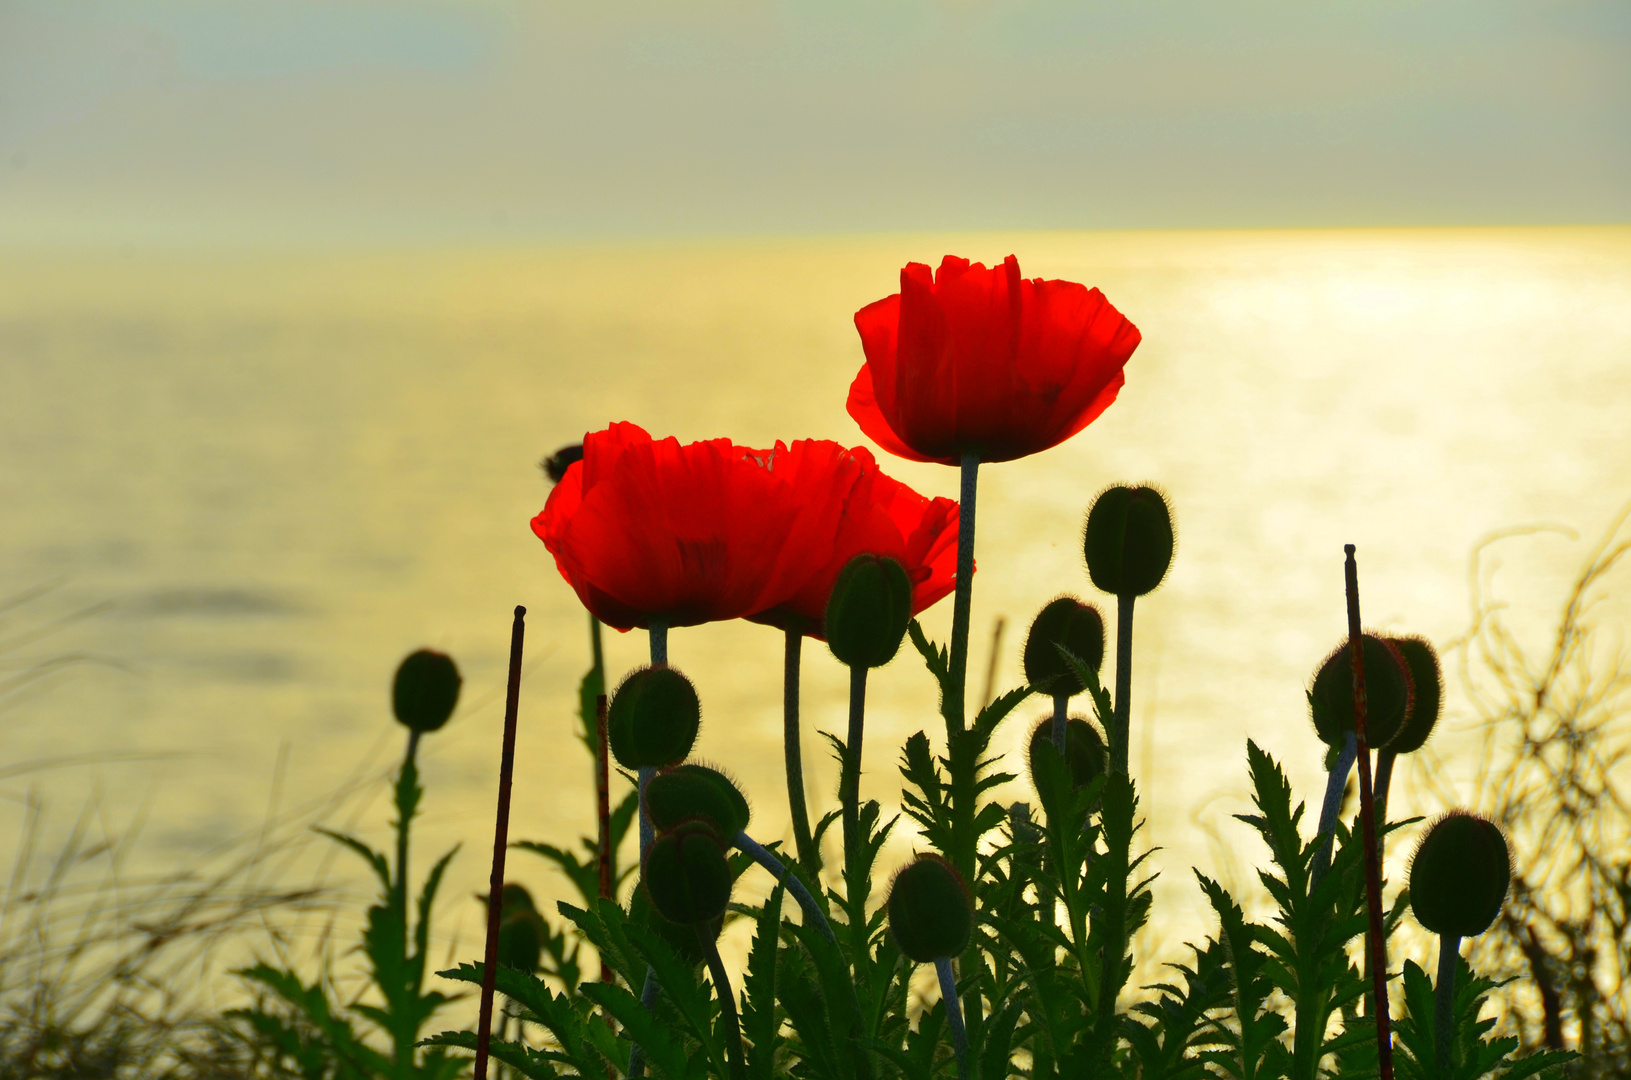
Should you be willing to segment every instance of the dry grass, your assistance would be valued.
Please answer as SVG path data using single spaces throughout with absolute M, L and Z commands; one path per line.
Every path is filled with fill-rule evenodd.
M 1524 650 L 1504 617 L 1504 607 L 1491 594 L 1485 569 L 1490 548 L 1506 537 L 1494 537 L 1475 552 L 1472 569 L 1475 618 L 1471 632 L 1456 645 L 1462 682 L 1479 719 L 1481 741 L 1476 806 L 1507 829 L 1515 859 L 1512 891 L 1498 926 L 1479 940 L 1478 967 L 1515 979 L 1505 990 L 1506 1022 L 1528 1046 L 1577 1050 L 1582 1056 L 1571 1075 L 1590 1078 L 1631 1076 L 1631 780 L 1631 657 L 1605 610 L 1614 579 L 1624 576 L 1631 540 L 1624 536 L 1629 511 L 1622 513 L 1587 560 L 1566 597 L 1549 652 L 1538 656 Z

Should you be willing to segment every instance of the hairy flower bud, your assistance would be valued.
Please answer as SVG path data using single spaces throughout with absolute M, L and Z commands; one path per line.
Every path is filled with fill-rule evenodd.
M 642 879 L 655 911 L 672 922 L 687 924 L 705 923 L 722 916 L 728 903 L 733 882 L 726 854 L 725 842 L 711 825 L 699 820 L 685 821 L 661 834 L 652 843 L 642 861 Z
M 750 810 L 746 798 L 735 784 L 721 772 L 701 764 L 686 763 L 657 774 L 645 786 L 646 809 L 654 827 L 660 831 L 669 829 L 688 818 L 700 819 L 713 826 L 723 838 L 729 840 L 745 829 L 750 819 Z
M 1153 591 L 1165 577 L 1174 556 L 1175 538 L 1170 509 L 1162 493 L 1153 487 L 1116 485 L 1103 492 L 1089 510 L 1084 535 L 1084 554 L 1092 583 L 1102 591 L 1119 596 L 1141 596 Z
M 1442 712 L 1443 680 L 1439 659 L 1432 645 L 1423 638 L 1411 636 L 1388 638 L 1405 662 L 1410 676 L 1412 693 L 1410 709 L 1399 731 L 1387 745 L 1387 749 L 1397 754 L 1412 753 L 1424 745 L 1434 728 Z
M 1060 647 L 1073 654 L 1096 672 L 1101 667 L 1105 649 L 1105 635 L 1103 619 L 1095 607 L 1068 595 L 1051 600 L 1039 613 L 1032 624 L 1023 653 L 1025 676 L 1031 687 L 1041 693 L 1074 695 L 1082 692 L 1086 687 L 1059 652 Z
M 968 945 L 973 929 L 973 908 L 967 891 L 957 872 L 941 857 L 926 854 L 919 856 L 894 876 L 887 903 L 889 928 L 902 952 L 915 962 L 924 963 L 959 954 Z
M 1104 773 L 1106 766 L 1106 748 L 1098 730 L 1084 718 L 1072 717 L 1067 720 L 1065 760 L 1073 788 L 1080 788 Z M 1040 721 L 1032 732 L 1029 742 L 1027 758 L 1035 784 L 1035 758 L 1044 746 L 1056 754 L 1052 736 L 1053 720 L 1050 716 Z
M 1367 632 L 1361 638 L 1366 695 L 1367 743 L 1371 749 L 1385 748 L 1395 738 L 1412 706 L 1411 679 L 1405 661 L 1393 644 Z M 1345 641 L 1324 659 L 1316 672 L 1308 697 L 1313 724 L 1320 739 L 1330 746 L 1342 746 L 1347 733 L 1355 729 L 1352 657 L 1349 643 Z
M 608 710 L 608 740 L 614 756 L 624 768 L 665 767 L 683 760 L 694 746 L 700 724 L 700 703 L 694 687 L 685 676 L 672 667 L 642 667 L 629 675 L 616 690 Z
M 522 885 L 507 882 L 501 890 L 498 959 L 501 964 L 529 973 L 536 971 L 541 954 L 546 929 L 529 893 Z
M 1418 923 L 1433 933 L 1463 937 L 1476 935 L 1488 929 L 1500 913 L 1510 882 L 1511 867 L 1507 841 L 1497 825 L 1479 816 L 1456 810 L 1443 815 L 1431 826 L 1415 852 L 1409 871 L 1410 904 Z
M 394 677 L 392 696 L 394 713 L 399 722 L 414 731 L 422 734 L 437 730 L 445 724 L 457 704 L 462 684 L 462 679 L 452 659 L 439 652 L 423 649 L 410 654 L 401 662 Z
M 852 558 L 839 574 L 830 595 L 825 614 L 825 632 L 832 654 L 849 667 L 875 668 L 888 663 L 898 651 L 910 621 L 913 589 L 904 568 L 892 558 L 863 554 Z

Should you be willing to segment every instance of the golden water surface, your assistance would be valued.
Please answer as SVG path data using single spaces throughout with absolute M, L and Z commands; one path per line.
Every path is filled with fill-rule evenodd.
M 1019 682 L 1018 651 L 1031 613 L 1060 591 L 1092 596 L 1076 541 L 1087 502 L 1108 482 L 1154 480 L 1170 493 L 1181 533 L 1170 580 L 1137 608 L 1132 752 L 1173 937 L 1207 927 L 1187 866 L 1255 857 L 1253 835 L 1227 816 L 1242 809 L 1246 737 L 1280 755 L 1307 797 L 1319 773 L 1301 689 L 1313 666 L 1343 633 L 1342 544 L 1358 544 L 1366 622 L 1446 642 L 1467 628 L 1469 550 L 1493 529 L 1540 522 L 1574 526 L 1581 541 L 1551 534 L 1507 546 L 1501 586 L 1541 643 L 1570 572 L 1631 491 L 1631 229 L 989 235 L 553 249 L 342 254 L 0 252 L 0 598 L 49 589 L 0 613 L 0 680 L 73 659 L 0 695 L 0 768 L 69 755 L 78 761 L 1 780 L 0 843 L 19 833 L 30 785 L 60 828 L 92 797 L 108 830 L 146 821 L 126 870 L 173 868 L 364 771 L 378 777 L 398 750 L 385 691 L 398 658 L 425 644 L 451 652 L 466 673 L 465 708 L 422 748 L 428 793 L 418 859 L 459 840 L 442 931 L 472 949 L 489 848 L 510 610 L 529 608 L 513 836 L 561 841 L 592 828 L 590 772 L 574 738 L 574 692 L 588 658 L 583 613 L 527 524 L 548 493 L 535 461 L 615 418 L 685 440 L 726 435 L 749 445 L 810 436 L 864 443 L 842 404 L 861 357 L 850 314 L 893 289 L 904 260 L 1017 255 L 1026 274 L 1096 283 L 1144 332 L 1119 401 L 1090 429 L 1054 451 L 981 471 L 973 659 L 983 668 L 995 619 L 1007 619 L 996 682 Z M 706 713 L 699 751 L 746 782 L 761 841 L 787 836 L 781 772 L 780 636 L 765 627 L 729 623 L 674 631 L 670 656 L 698 682 Z M 937 733 L 932 683 L 910 648 L 871 681 L 864 792 L 896 804 L 899 743 L 919 727 Z M 818 644 L 806 650 L 806 753 L 817 814 L 828 807 L 836 774 L 815 731 L 843 727 L 845 674 Z M 954 470 L 885 459 L 884 467 L 927 493 L 956 496 Z M 569 895 L 538 859 L 514 854 L 513 874 L 547 897 Z M 613 673 L 642 661 L 643 637 L 609 635 Z M 386 803 L 377 796 L 355 828 L 383 842 Z M 998 736 L 1011 750 L 1044 706 L 1031 703 Z M 1400 800 L 1434 811 L 1405 771 Z M 949 600 L 923 620 L 943 640 Z M 1451 721 L 1468 719 L 1452 678 Z M 361 885 L 341 862 L 328 879 Z

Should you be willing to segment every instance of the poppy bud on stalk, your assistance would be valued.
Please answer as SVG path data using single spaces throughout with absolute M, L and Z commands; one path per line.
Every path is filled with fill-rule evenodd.
M 1164 496 L 1154 487 L 1117 485 L 1099 495 L 1089 512 L 1084 533 L 1084 553 L 1092 583 L 1101 591 L 1120 596 L 1141 596 L 1152 592 L 1163 580 L 1171 564 L 1176 543 L 1170 510 Z
M 461 690 L 462 679 L 452 659 L 443 653 L 422 649 L 408 655 L 401 663 L 394 677 L 392 698 L 394 713 L 399 722 L 414 732 L 421 734 L 436 731 L 444 725 L 454 710 Z
M 653 907 L 658 914 L 672 922 L 686 924 L 707 923 L 723 915 L 728 903 L 733 881 L 726 854 L 726 843 L 711 825 L 698 819 L 682 823 L 656 837 L 642 862 L 642 879 Z
M 1386 748 L 1396 754 L 1411 753 L 1424 746 L 1442 712 L 1443 678 L 1437 654 L 1429 642 L 1419 637 L 1395 637 L 1386 639 L 1399 654 L 1407 669 L 1411 685 L 1411 701 L 1409 710 L 1397 733 Z
M 1073 788 L 1080 789 L 1105 772 L 1106 766 L 1106 748 L 1098 730 L 1082 717 L 1070 717 L 1066 727 L 1067 734 L 1065 760 Z M 1044 718 L 1034 729 L 1029 741 L 1027 758 L 1035 785 L 1035 758 L 1044 745 L 1052 746 L 1052 718 Z
M 850 560 L 840 573 L 830 594 L 825 614 L 825 631 L 832 654 L 847 666 L 869 668 L 881 667 L 895 657 L 910 623 L 913 592 L 911 582 L 901 564 L 892 558 L 861 554 Z
M 1457 937 L 1474 936 L 1487 930 L 1498 917 L 1510 883 L 1510 857 L 1506 839 L 1496 824 L 1478 816 L 1454 809 L 1433 824 L 1417 848 L 1409 870 L 1410 907 L 1418 922 L 1432 933 Z
M 896 874 L 887 901 L 889 928 L 904 955 L 919 963 L 929 963 L 941 957 L 956 956 L 967 947 L 973 928 L 972 903 L 960 877 L 947 861 L 935 855 L 922 854 Z
M 641 668 L 630 674 L 616 690 L 608 710 L 608 739 L 614 758 L 627 769 L 666 767 L 684 759 L 693 747 L 700 725 L 700 701 L 690 681 L 677 670 L 666 666 Z
M 529 973 L 536 971 L 541 954 L 545 928 L 529 892 L 519 884 L 509 883 L 504 886 L 500 895 L 500 915 L 498 961 L 504 965 Z
M 1366 737 L 1370 749 L 1384 748 L 1396 737 L 1412 707 L 1412 690 L 1409 669 L 1397 648 L 1388 640 L 1367 633 L 1361 636 L 1367 707 Z M 1349 644 L 1345 641 L 1330 653 L 1317 669 L 1308 697 L 1312 719 L 1319 736 L 1327 745 L 1341 747 L 1355 727 L 1352 656 Z
M 1412 913 L 1423 927 L 1439 936 L 1439 962 L 1435 985 L 1434 1038 L 1436 1063 L 1441 1074 L 1450 1075 L 1453 1066 L 1455 1003 L 1455 989 L 1461 937 L 1480 934 L 1492 925 L 1500 913 L 1511 879 L 1510 853 L 1504 835 L 1495 823 L 1464 811 L 1452 810 L 1433 823 L 1417 848 L 1409 869 L 1409 893 Z
M 646 785 L 646 810 L 657 830 L 669 830 L 687 818 L 702 820 L 715 828 L 722 837 L 729 839 L 744 831 L 750 821 L 750 810 L 746 798 L 732 781 L 719 771 L 699 764 L 686 763 L 655 775 Z
M 1069 595 L 1053 599 L 1039 612 L 1032 624 L 1023 653 L 1023 663 L 1027 681 L 1034 690 L 1046 694 L 1073 696 L 1082 692 L 1085 686 L 1058 651 L 1061 647 L 1074 655 L 1096 672 L 1102 665 L 1105 646 L 1104 622 L 1097 608 Z

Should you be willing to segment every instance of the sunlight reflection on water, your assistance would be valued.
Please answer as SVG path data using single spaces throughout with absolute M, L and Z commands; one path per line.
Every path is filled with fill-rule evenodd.
M 1050 235 L 1046 234 L 397 255 L 106 258 L 59 254 L 0 254 L 0 596 L 61 579 L 51 596 L 5 614 L 0 638 L 29 633 L 86 604 L 113 607 L 5 655 L 8 662 L 81 651 L 97 660 L 4 705 L 7 762 L 62 753 L 176 751 L 176 758 L 38 778 L 65 817 L 99 783 L 114 820 L 152 802 L 147 859 L 171 863 L 261 820 L 279 745 L 291 745 L 284 804 L 326 793 L 367 753 L 386 763 L 388 677 L 400 655 L 423 644 L 451 651 L 467 674 L 466 709 L 426 745 L 426 853 L 462 839 L 445 929 L 472 943 L 488 833 L 510 607 L 530 610 L 514 836 L 561 841 L 592 824 L 590 775 L 571 736 L 573 695 L 587 655 L 582 613 L 526 524 L 548 493 L 533 463 L 583 431 L 622 417 L 685 439 L 727 435 L 752 445 L 812 435 L 862 443 L 842 404 L 861 356 L 849 314 L 893 288 L 900 263 L 953 251 L 989 261 L 1015 251 L 1026 273 L 1096 283 L 1145 333 L 1120 401 L 1086 433 L 1046 455 L 983 470 L 973 657 L 983 664 L 994 618 L 1009 620 L 998 686 L 1013 684 L 1029 615 L 1062 590 L 1090 595 L 1076 540 L 1087 501 L 1113 480 L 1156 480 L 1172 495 L 1182 536 L 1171 580 L 1139 607 L 1133 755 L 1162 868 L 1169 940 L 1204 927 L 1187 864 L 1219 870 L 1203 828 L 1240 843 L 1245 737 L 1280 755 L 1305 794 L 1318 767 L 1301 693 L 1307 673 L 1343 631 L 1341 544 L 1358 543 L 1367 623 L 1446 640 L 1466 629 L 1468 550 L 1493 528 L 1557 520 L 1593 538 L 1631 492 L 1631 230 Z M 761 839 L 781 837 L 779 636 L 764 627 L 736 623 L 675 631 L 671 657 L 697 679 L 707 712 L 700 751 L 747 781 Z M 899 743 L 936 720 L 929 679 L 910 652 L 873 678 L 864 792 L 894 803 Z M 1539 635 L 1586 545 L 1552 540 L 1513 551 L 1505 580 Z M 818 646 L 806 651 L 806 751 L 812 795 L 825 801 L 837 781 L 814 731 L 842 727 L 845 677 Z M 885 460 L 885 468 L 928 493 L 956 495 L 952 470 Z M 566 895 L 541 864 L 517 854 L 514 872 L 544 894 Z M 641 660 L 643 638 L 609 635 L 614 673 Z M 1026 706 L 998 739 L 1012 749 L 1043 706 Z M 945 637 L 949 601 L 925 617 L 932 636 Z M 383 801 L 361 832 L 383 837 Z

